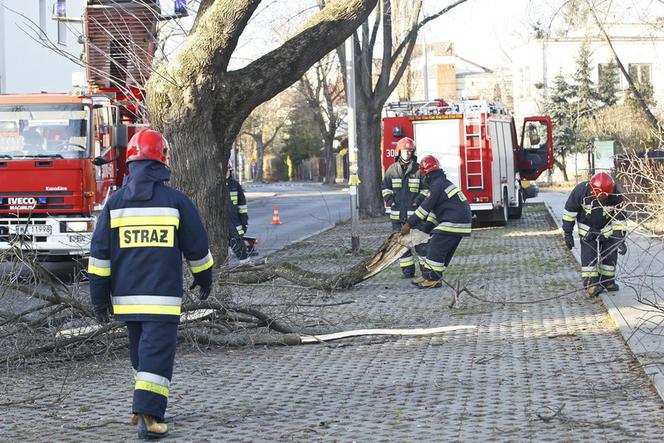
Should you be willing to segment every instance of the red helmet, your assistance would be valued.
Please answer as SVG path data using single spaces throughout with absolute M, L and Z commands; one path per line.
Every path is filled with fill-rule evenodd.
M 607 173 L 603 172 L 595 173 L 591 178 L 590 183 L 592 196 L 598 198 L 607 198 L 610 194 L 614 192 L 615 187 L 615 183 L 613 178 Z
M 426 155 L 419 163 L 419 168 L 423 176 L 425 176 L 431 172 L 441 170 L 440 164 L 436 157 L 430 155 Z
M 167 141 L 161 133 L 150 129 L 145 129 L 133 135 L 127 146 L 126 163 L 139 160 L 152 160 L 157 161 L 167 166 L 169 165 L 169 161 L 170 149 Z
M 396 151 L 398 152 L 402 150 L 406 150 L 411 152 L 411 153 L 415 151 L 415 144 L 414 140 L 408 137 L 403 137 L 405 138 L 400 139 L 397 144 L 396 147 Z

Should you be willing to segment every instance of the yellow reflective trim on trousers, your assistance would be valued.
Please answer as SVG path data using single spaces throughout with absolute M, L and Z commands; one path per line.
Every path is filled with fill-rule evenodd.
M 179 218 L 172 216 L 137 216 L 135 217 L 124 217 L 111 219 L 111 228 L 116 228 L 124 226 L 158 225 L 166 225 L 179 227 Z
M 582 271 L 581 276 L 585 278 L 588 277 L 595 277 L 599 276 L 599 272 L 597 271 L 593 271 L 589 272 L 583 272 Z
M 181 311 L 180 306 L 154 305 L 113 305 L 113 313 L 117 315 L 120 314 L 147 314 L 170 315 L 180 315 Z
M 582 229 L 578 229 L 578 231 L 579 235 L 583 235 L 582 236 L 587 234 L 589 232 L 586 230 Z
M 191 270 L 192 273 L 198 273 L 206 270 L 210 268 L 214 265 L 214 261 L 212 257 L 210 257 L 210 259 L 205 263 L 199 266 L 192 267 Z
M 567 221 L 571 222 L 575 221 L 575 217 L 570 216 L 566 215 L 563 215 L 562 219 L 563 221 Z
M 436 227 L 435 226 L 434 230 L 441 231 L 466 234 L 465 233 L 471 234 L 470 233 L 472 232 L 471 228 L 457 228 L 440 225 Z
M 163 396 L 168 398 L 169 393 L 169 389 L 163 386 L 150 382 L 141 380 L 137 380 L 135 384 L 135 390 L 143 390 L 155 393 Z
M 611 271 L 600 269 L 599 269 L 598 273 L 601 275 L 605 276 L 609 276 L 611 277 L 615 276 L 615 271 Z
M 415 261 L 413 260 L 414 261 L 402 262 L 399 263 L 400 267 L 408 267 L 413 266 L 415 265 Z
M 103 277 L 109 277 L 111 274 L 111 268 L 102 268 L 89 264 L 88 269 L 88 273 L 91 274 L 97 275 Z

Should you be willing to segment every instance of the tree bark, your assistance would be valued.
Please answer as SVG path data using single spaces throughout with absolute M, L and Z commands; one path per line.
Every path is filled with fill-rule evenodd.
M 336 163 L 333 150 L 333 137 L 326 136 L 324 139 L 324 152 L 325 172 L 324 183 L 329 184 L 334 184 L 336 181 Z
M 207 9 L 197 18 L 195 31 L 188 37 L 177 57 L 169 63 L 158 66 L 146 86 L 148 107 L 153 127 L 163 132 L 172 145 L 174 181 L 177 186 L 193 198 L 207 225 L 213 254 L 218 262 L 224 262 L 227 254 L 227 229 L 225 213 L 226 189 L 222 171 L 229 158 L 230 150 L 243 122 L 255 108 L 298 80 L 311 65 L 342 43 L 351 32 L 364 21 L 376 4 L 376 0 L 338 0 L 331 2 L 298 33 L 281 46 L 239 70 L 227 71 L 228 64 L 244 28 L 261 0 L 217 0 L 213 3 L 206 2 Z
M 256 177 L 254 177 L 254 182 L 263 182 L 264 179 L 263 174 L 264 167 L 263 166 L 265 149 L 266 147 L 262 140 L 262 132 L 259 137 L 254 138 L 256 142 L 257 150 L 256 163 L 257 161 L 256 168 Z
M 567 183 L 569 180 L 566 168 L 566 160 L 564 156 L 562 156 L 560 160 L 554 158 L 554 162 L 556 166 L 560 169 L 563 174 L 564 179 Z
M 372 108 L 371 104 L 367 103 L 365 98 L 358 95 L 356 100 L 357 108 L 357 128 L 358 160 L 362 167 L 362 173 L 358 192 L 360 209 L 360 216 L 365 217 L 374 217 L 384 215 L 384 204 L 381 193 L 382 181 L 382 166 L 380 145 L 381 133 L 380 113 Z

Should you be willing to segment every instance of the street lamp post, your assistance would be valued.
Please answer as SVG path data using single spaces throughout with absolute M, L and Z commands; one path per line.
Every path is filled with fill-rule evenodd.
M 359 252 L 360 246 L 359 238 L 358 187 L 360 180 L 358 174 L 358 162 L 356 127 L 355 77 L 354 37 L 352 33 L 345 43 L 346 61 L 346 81 L 348 108 L 347 116 L 348 122 L 348 143 L 349 165 L 349 189 L 351 208 L 351 249 L 353 253 Z

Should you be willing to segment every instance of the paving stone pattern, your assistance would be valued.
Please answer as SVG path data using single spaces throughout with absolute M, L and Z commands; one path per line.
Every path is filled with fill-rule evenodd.
M 481 229 L 463 242 L 447 275 L 452 282 L 457 278 L 485 302 L 462 294 L 458 307 L 450 310 L 451 289 L 419 291 L 401 278 L 396 264 L 376 277 L 350 290 L 331 294 L 299 290 L 280 281 L 259 289 L 232 288 L 232 296 L 240 303 L 271 304 L 272 314 L 291 325 L 322 332 L 372 327 L 425 327 L 474 324 L 478 329 L 424 337 L 368 337 L 308 346 L 219 349 L 203 353 L 190 348 L 179 349 L 168 414 L 174 418 L 170 441 L 308 442 L 393 441 L 660 441 L 664 432 L 664 406 L 598 300 L 589 300 L 581 292 L 563 295 L 579 287 L 579 269 L 564 247 L 543 206 L 527 206 L 523 218 L 506 228 Z M 101 360 L 97 362 L 81 362 L 50 369 L 38 368 L 4 373 L 0 390 L 0 404 L 32 397 L 38 400 L 0 408 L 0 441 L 132 441 L 136 435 L 128 423 L 132 383 L 126 359 Z M 286 259 L 314 271 L 336 272 L 359 260 L 346 254 L 350 226 L 343 225 L 288 248 L 271 259 Z M 361 242 L 366 256 L 383 241 L 390 225 L 382 220 L 364 223 Z M 328 307 L 283 307 L 294 300 L 311 305 L 355 302 Z

